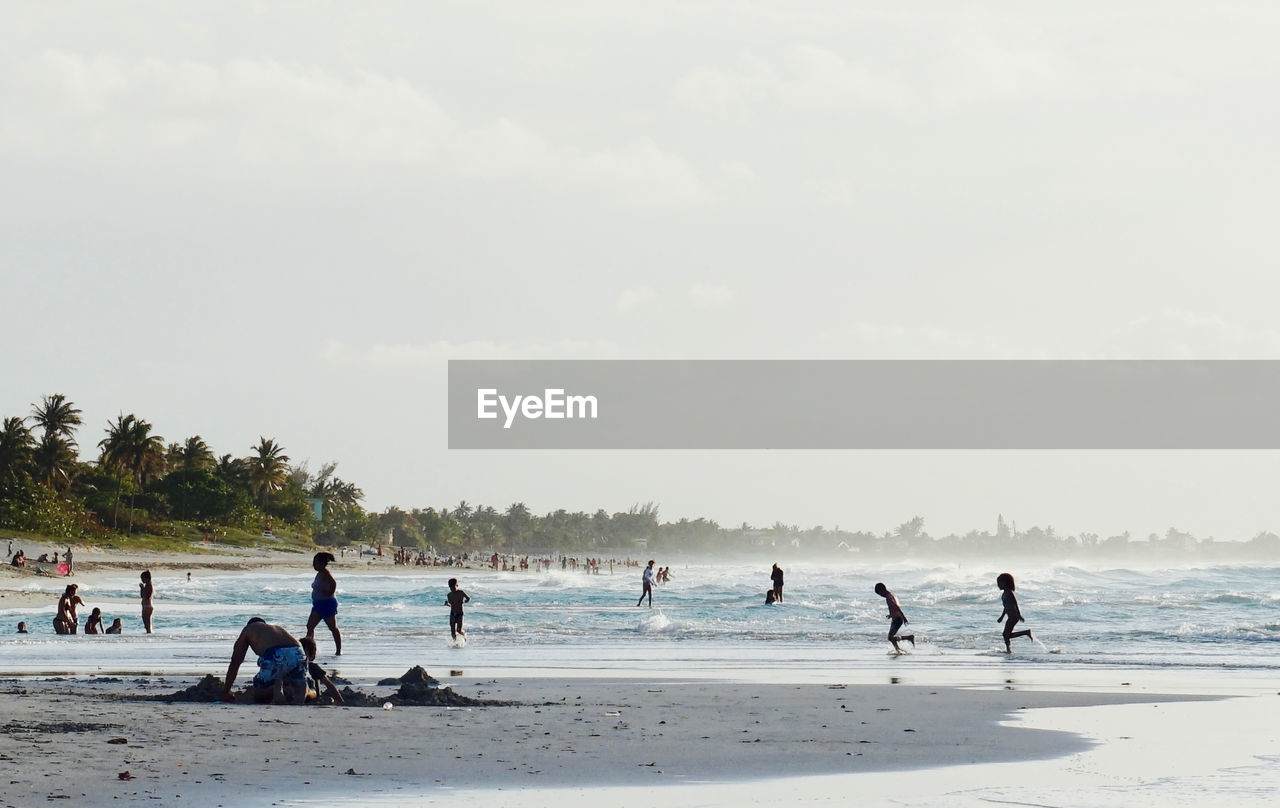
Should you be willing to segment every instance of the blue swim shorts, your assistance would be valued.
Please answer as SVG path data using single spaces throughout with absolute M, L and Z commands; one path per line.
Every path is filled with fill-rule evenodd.
M 338 602 L 336 598 L 328 598 L 314 601 L 311 608 L 313 612 L 322 618 L 330 618 L 336 616 L 338 609 Z
M 267 650 L 258 657 L 259 670 L 252 681 L 255 688 L 269 688 L 277 681 L 287 680 L 304 683 L 307 670 L 307 660 L 300 646 L 294 645 L 282 645 Z

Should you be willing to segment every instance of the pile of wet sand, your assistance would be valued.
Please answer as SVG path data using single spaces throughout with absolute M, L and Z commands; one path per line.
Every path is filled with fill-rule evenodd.
M 387 703 L 397 706 L 495 706 L 510 705 L 514 702 L 477 699 L 458 694 L 449 687 L 443 687 L 420 666 L 415 666 L 400 677 L 379 682 L 380 686 L 398 685 L 399 689 L 394 693 L 382 696 L 357 690 L 348 685 L 340 691 L 346 706 L 369 707 L 380 707 Z M 222 701 L 223 680 L 215 675 L 207 675 L 193 685 L 172 693 L 146 697 L 149 701 L 211 703 Z M 237 703 L 252 703 L 252 699 L 246 691 L 237 694 Z M 327 693 L 321 692 L 318 704 L 334 704 Z

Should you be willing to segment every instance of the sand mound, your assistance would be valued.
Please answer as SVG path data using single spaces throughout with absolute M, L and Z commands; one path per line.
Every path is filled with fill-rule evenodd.
M 420 666 L 415 666 L 397 679 L 383 680 L 380 685 L 400 685 L 395 693 L 383 696 L 354 689 L 348 685 L 340 691 L 345 705 L 361 707 L 380 707 L 389 702 L 395 706 L 484 706 L 507 705 L 513 702 L 476 699 L 457 694 L 449 687 L 440 688 L 438 680 L 432 677 Z M 217 676 L 207 675 L 195 684 L 173 693 L 147 697 L 150 701 L 211 703 L 221 701 L 223 689 L 223 680 Z M 251 703 L 252 699 L 242 690 L 237 696 L 237 703 Z M 317 703 L 326 704 L 334 703 L 323 691 Z

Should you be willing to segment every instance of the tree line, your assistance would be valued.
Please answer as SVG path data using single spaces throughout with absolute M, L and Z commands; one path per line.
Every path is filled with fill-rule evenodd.
M 480 551 L 528 553 L 609 551 L 642 554 L 648 551 L 861 554 L 892 557 L 935 556 L 986 556 L 1016 552 L 1074 555 L 1196 554 L 1215 557 L 1280 557 L 1280 536 L 1265 531 L 1244 542 L 1205 541 L 1175 528 L 1137 540 L 1127 532 L 1105 537 L 1089 533 L 1059 535 L 1052 526 L 1021 530 L 998 515 L 994 530 L 931 537 L 919 515 L 881 533 L 774 524 L 770 527 L 724 526 L 705 518 L 661 522 L 655 503 L 638 503 L 625 512 L 570 512 L 563 509 L 537 516 L 521 501 L 502 509 L 463 501 L 451 508 L 389 508 L 380 513 L 365 512 L 361 488 L 336 476 L 336 463 L 326 463 L 312 473 L 305 463 L 293 463 L 277 440 L 260 436 L 245 455 L 217 454 L 199 434 L 169 444 L 142 417 L 121 414 L 105 426 L 95 460 L 80 461 L 77 434 L 83 424 L 80 410 L 62 394 L 52 394 L 33 404 L 30 415 L 5 417 L 0 428 L 0 526 L 66 539 L 89 539 L 116 534 L 179 535 L 183 526 L 210 533 L 230 526 L 255 533 L 273 527 L 322 545 L 389 543 L 444 555 Z
M 312 474 L 304 464 L 293 464 L 277 440 L 260 436 L 247 455 L 217 454 L 199 434 L 168 444 L 143 417 L 121 414 L 106 425 L 94 461 L 79 460 L 78 433 L 83 424 L 82 411 L 62 393 L 45 396 L 27 416 L 7 416 L 0 425 L 0 526 L 68 539 L 101 537 L 110 533 L 176 535 L 176 523 L 187 523 L 199 529 L 235 527 L 256 532 L 277 524 L 311 537 L 318 525 L 333 533 L 352 532 L 351 541 L 365 539 L 366 516 L 359 503 L 365 498 L 360 488 L 333 475 L 337 464 L 326 464 Z

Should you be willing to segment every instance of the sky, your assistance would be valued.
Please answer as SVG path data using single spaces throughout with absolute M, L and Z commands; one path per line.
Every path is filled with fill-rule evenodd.
M 275 438 L 295 462 L 338 462 L 338 475 L 364 489 L 368 508 L 526 503 L 536 513 L 659 504 L 661 517 L 886 531 L 918 514 L 934 535 L 994 526 L 997 515 L 1070 533 L 1162 532 L 1169 526 L 1225 540 L 1280 528 L 1276 452 L 467 452 L 447 449 L 446 363 L 449 358 L 790 359 L 1280 358 L 1275 189 L 1280 186 L 1280 8 L 1269 2 L 873 3 L 839 2 L 221 2 L 11 3 L 0 40 L 0 415 L 26 415 L 44 394 L 64 393 L 82 409 L 81 455 L 91 460 L 109 419 L 135 412 L 170 442 L 200 433 L 217 453 L 247 454 L 260 436 Z

